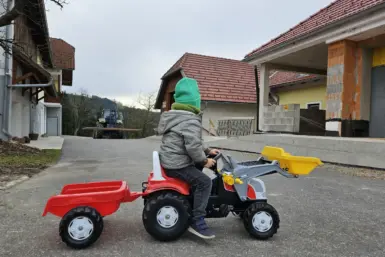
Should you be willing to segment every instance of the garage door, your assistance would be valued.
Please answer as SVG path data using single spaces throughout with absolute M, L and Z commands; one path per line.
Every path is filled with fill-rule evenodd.
M 385 79 L 385 66 L 380 66 L 372 69 L 372 76 L 371 80 L 372 82 L 371 89 L 372 87 L 371 98 L 371 104 L 370 125 L 369 129 L 370 137 L 381 138 L 385 138 Z
M 50 136 L 58 136 L 58 117 L 47 117 L 47 135 Z

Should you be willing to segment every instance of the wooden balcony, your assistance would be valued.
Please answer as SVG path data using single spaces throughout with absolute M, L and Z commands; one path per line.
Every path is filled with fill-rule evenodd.
M 46 95 L 45 94 L 44 100 L 45 102 L 52 103 L 61 103 L 62 93 L 58 93 L 58 96 L 57 97 L 53 97 Z

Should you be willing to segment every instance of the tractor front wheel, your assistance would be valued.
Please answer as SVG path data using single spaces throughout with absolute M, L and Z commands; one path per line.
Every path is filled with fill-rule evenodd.
M 178 239 L 186 231 L 189 226 L 189 221 L 190 205 L 187 199 L 181 195 L 175 192 L 165 192 L 156 195 L 148 199 L 143 210 L 142 218 L 145 229 L 151 236 L 160 241 L 172 241 Z
M 257 239 L 261 240 L 265 240 L 273 236 L 278 231 L 280 221 L 278 213 L 273 206 L 266 203 L 252 203 L 246 210 L 243 215 L 243 219 L 245 228 L 251 236 Z

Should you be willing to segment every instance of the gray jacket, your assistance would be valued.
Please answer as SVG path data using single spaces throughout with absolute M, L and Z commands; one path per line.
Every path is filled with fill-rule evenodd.
M 161 165 L 166 169 L 181 169 L 191 165 L 198 164 L 203 165 L 207 159 L 206 156 L 211 149 L 205 149 L 202 138 L 202 115 L 197 115 L 188 111 L 172 110 L 168 112 L 164 112 L 161 116 L 158 128 L 158 133 L 163 136 L 159 152 Z

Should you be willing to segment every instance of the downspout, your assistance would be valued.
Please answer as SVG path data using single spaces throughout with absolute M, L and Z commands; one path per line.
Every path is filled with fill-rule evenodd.
M 12 66 L 12 61 L 11 57 L 12 51 L 12 43 L 10 43 L 13 39 L 13 24 L 6 25 L 5 32 L 6 44 L 9 52 L 5 51 L 4 79 L 4 104 L 3 108 L 4 112 L 2 125 L 3 124 L 2 132 L 11 140 L 12 136 L 8 130 L 10 121 L 11 113 L 12 93 L 12 89 L 7 87 L 11 83 L 11 79 L 12 73 L 11 75 L 10 69 Z M 7 11 L 9 11 L 13 8 L 14 2 L 13 0 L 8 0 L 7 7 Z
M 44 84 L 17 84 L 9 85 L 8 83 L 8 88 L 25 88 L 34 87 L 39 88 L 39 87 L 41 88 L 48 87 L 52 86 L 53 82 L 53 79 L 51 75 L 50 78 L 50 79 L 48 83 Z
M 260 132 L 259 127 L 259 88 L 258 73 L 258 69 L 256 65 L 254 68 L 255 73 L 256 93 L 256 105 L 257 109 L 256 112 L 257 110 L 256 117 L 256 132 Z
M 39 88 L 43 88 L 52 86 L 53 82 L 53 78 L 51 75 L 48 83 L 46 84 L 19 84 L 9 85 L 8 83 L 8 88 L 12 89 L 13 88 L 27 88 L 32 87 Z M 29 104 L 30 118 L 29 120 L 30 124 L 30 133 L 36 133 L 33 129 L 34 125 L 32 121 L 33 121 L 32 114 L 32 103 Z M 37 111 L 36 107 L 38 103 L 37 103 L 35 107 L 35 116 Z

